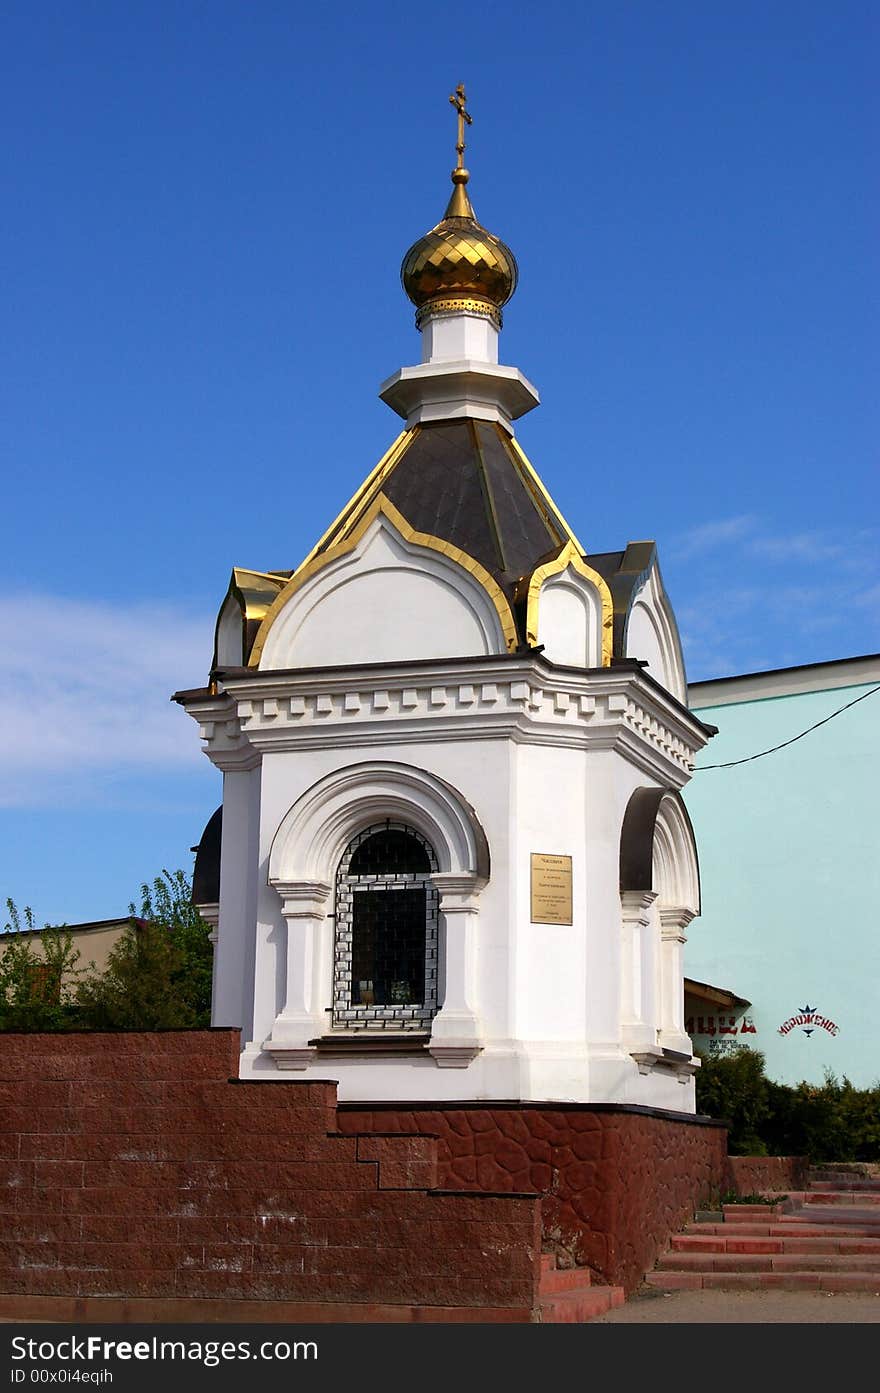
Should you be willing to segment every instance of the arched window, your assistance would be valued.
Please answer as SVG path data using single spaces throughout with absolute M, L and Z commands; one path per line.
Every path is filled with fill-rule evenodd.
M 335 1027 L 426 1030 L 437 1011 L 438 893 L 430 878 L 439 866 L 431 845 L 412 828 L 390 819 L 367 827 L 348 843 L 336 877 L 336 927 L 333 996 L 333 1023 Z

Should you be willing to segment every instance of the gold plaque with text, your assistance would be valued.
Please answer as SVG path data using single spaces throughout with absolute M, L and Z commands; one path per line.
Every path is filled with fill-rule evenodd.
M 531 853 L 531 922 L 538 923 L 573 925 L 572 902 L 572 856 L 537 853 Z

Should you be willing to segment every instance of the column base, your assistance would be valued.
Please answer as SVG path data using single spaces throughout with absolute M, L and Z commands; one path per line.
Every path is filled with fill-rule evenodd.
M 439 1068 L 465 1068 L 482 1052 L 483 1046 L 479 1042 L 470 1040 L 455 1041 L 456 1040 L 433 1041 L 427 1046 L 427 1050 Z

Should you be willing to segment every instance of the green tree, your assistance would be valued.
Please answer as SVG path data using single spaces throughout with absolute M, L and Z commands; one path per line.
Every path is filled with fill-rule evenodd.
M 709 1054 L 701 1056 L 701 1067 L 696 1076 L 696 1103 L 698 1111 L 729 1122 L 728 1148 L 731 1155 L 763 1155 L 767 1153 L 767 1146 L 761 1134 L 770 1112 L 769 1085 L 764 1072 L 764 1054 L 741 1046 L 737 1050 L 723 1054 Z
M 33 911 L 27 905 L 21 914 L 13 900 L 7 899 L 8 921 L 0 938 L 0 1031 L 51 1031 L 76 1028 L 80 1022 L 76 995 L 82 980 L 95 966 L 79 967 L 81 955 L 74 947 L 72 936 L 65 926 L 44 926 L 37 941 L 28 931 L 36 927 Z
M 208 928 L 192 904 L 190 883 L 184 871 L 163 871 L 161 876 L 141 886 L 141 907 L 130 904 L 131 924 L 111 951 L 102 976 L 83 983 L 77 995 L 84 1019 L 90 1028 L 139 1030 L 204 1027 L 210 1024 L 212 964 L 212 951 Z

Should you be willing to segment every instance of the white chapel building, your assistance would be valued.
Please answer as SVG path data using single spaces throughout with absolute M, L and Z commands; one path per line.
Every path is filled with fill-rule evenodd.
M 236 569 L 218 618 L 209 686 L 175 696 L 198 723 L 206 755 L 223 773 L 223 804 L 205 829 L 196 860 L 194 898 L 215 928 L 213 1023 L 242 1029 L 241 1077 L 338 1078 L 341 1101 L 489 1101 L 622 1103 L 693 1113 L 695 1061 L 683 1014 L 683 948 L 687 926 L 701 908 L 694 832 L 679 793 L 712 730 L 689 712 L 680 639 L 650 541 L 591 556 L 571 530 L 516 440 L 514 422 L 539 404 L 536 389 L 517 368 L 498 363 L 502 309 L 516 290 L 517 264 L 509 248 L 477 222 L 463 162 L 465 112 L 460 88 L 458 160 L 446 214 L 403 257 L 402 284 L 416 307 L 422 362 L 398 370 L 382 384 L 380 396 L 404 422 L 401 433 L 297 569 L 281 573 Z

